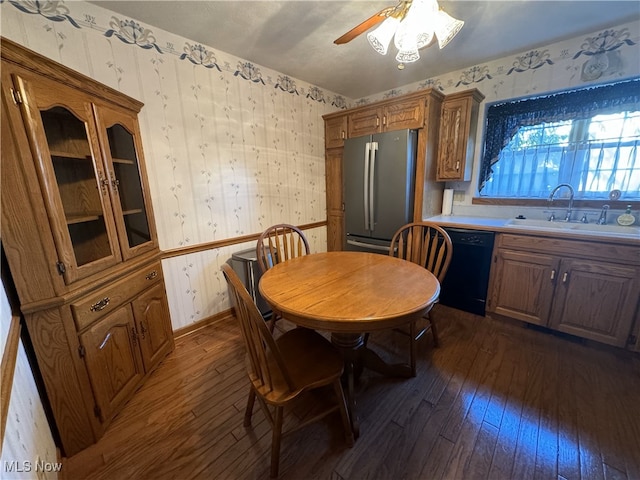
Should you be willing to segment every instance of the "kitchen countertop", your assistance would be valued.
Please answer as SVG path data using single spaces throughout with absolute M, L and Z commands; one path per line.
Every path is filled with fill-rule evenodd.
M 512 218 L 500 218 L 465 216 L 446 215 L 438 215 L 424 219 L 446 227 L 451 227 L 490 231 L 501 233 L 507 233 L 579 240 L 593 241 L 640 246 L 640 234 L 636 233 L 638 228 L 629 228 L 629 234 L 593 231 L 589 230 L 574 230 L 555 227 L 511 225 Z

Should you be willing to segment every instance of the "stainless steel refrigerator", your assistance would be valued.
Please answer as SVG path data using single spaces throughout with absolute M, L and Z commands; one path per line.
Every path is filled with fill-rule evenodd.
M 367 251 L 388 254 L 390 241 L 394 233 L 403 225 L 413 220 L 417 131 L 413 130 L 400 130 L 347 139 L 344 146 L 343 163 L 343 194 L 345 214 L 345 232 L 344 249 L 349 250 Z

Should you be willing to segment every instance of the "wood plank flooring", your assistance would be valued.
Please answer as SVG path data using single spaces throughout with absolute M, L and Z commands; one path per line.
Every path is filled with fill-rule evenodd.
M 441 347 L 433 349 L 430 336 L 421 342 L 417 377 L 410 379 L 390 379 L 365 371 L 356 389 L 361 433 L 353 448 L 346 448 L 338 414 L 282 439 L 280 479 L 568 479 L 640 479 L 640 356 L 513 323 L 476 316 L 438 305 L 434 311 L 441 333 Z M 252 429 L 242 427 L 248 384 L 244 368 L 243 348 L 235 322 L 228 321 L 212 325 L 176 341 L 176 350 L 169 355 L 121 412 L 98 443 L 64 462 L 63 479 L 268 479 L 271 429 L 257 406 Z M 390 331 L 373 334 L 369 344 L 384 357 L 395 358 L 403 354 L 406 338 Z

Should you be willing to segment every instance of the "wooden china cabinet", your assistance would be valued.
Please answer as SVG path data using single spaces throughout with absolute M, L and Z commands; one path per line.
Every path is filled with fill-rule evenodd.
M 137 118 L 141 103 L 2 38 L 2 139 L 1 199 L 2 203 L 2 244 L 18 294 L 63 453 L 69 457 L 98 440 L 113 417 L 174 345 Z

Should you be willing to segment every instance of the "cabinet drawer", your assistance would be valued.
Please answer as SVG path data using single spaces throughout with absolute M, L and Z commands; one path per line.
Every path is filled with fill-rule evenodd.
M 576 240 L 569 240 L 547 237 L 541 237 L 525 235 L 501 234 L 499 237 L 498 246 L 504 248 L 546 253 L 572 257 L 608 260 L 615 263 L 640 265 L 640 250 L 637 246 L 614 244 Z
M 161 264 L 157 262 L 114 283 L 89 295 L 78 301 L 71 304 L 71 308 L 77 329 L 82 330 L 107 313 L 112 311 L 158 281 L 162 278 L 162 271 Z

